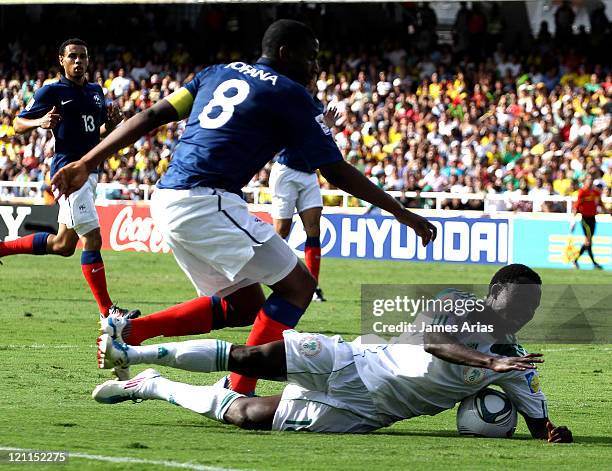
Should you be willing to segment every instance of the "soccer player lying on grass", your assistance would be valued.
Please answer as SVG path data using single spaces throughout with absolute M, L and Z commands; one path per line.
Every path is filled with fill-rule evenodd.
M 240 346 L 219 340 L 209 339 L 141 346 L 129 346 L 105 334 L 99 338 L 98 359 L 101 368 L 150 363 L 198 372 L 231 371 L 251 377 L 289 382 L 280 396 L 248 397 L 219 386 L 197 386 L 171 381 L 150 368 L 128 381 L 106 381 L 93 391 L 95 401 L 108 404 L 137 399 L 157 399 L 181 406 L 212 419 L 248 429 L 275 430 L 306 430 L 316 432 L 366 432 L 390 425 L 396 421 L 422 415 L 433 415 L 452 408 L 457 402 L 491 384 L 499 385 L 524 417 L 533 437 L 555 442 L 572 442 L 572 435 L 567 427 L 555 426 L 549 421 L 545 397 L 540 388 L 535 364 L 543 362 L 540 354 L 527 354 L 518 344 L 496 345 L 496 338 L 483 334 L 461 333 L 441 339 L 447 343 L 427 343 L 441 340 L 422 334 L 419 344 L 409 335 L 386 344 L 366 344 L 363 337 L 347 343 L 338 335 L 331 337 L 288 330 L 283 333 L 284 339 L 258 346 Z M 512 335 L 532 318 L 541 298 L 541 280 L 534 271 L 523 265 L 510 265 L 498 271 L 491 282 L 482 313 L 471 312 L 459 319 L 459 315 L 435 316 L 438 325 L 452 326 L 465 321 L 476 322 L 483 319 L 501 330 L 500 336 Z M 445 297 L 466 298 L 467 293 L 445 291 Z M 504 347 L 507 357 L 494 352 Z

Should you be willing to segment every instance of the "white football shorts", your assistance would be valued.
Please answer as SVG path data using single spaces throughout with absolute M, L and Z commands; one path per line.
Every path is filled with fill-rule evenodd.
M 378 413 L 367 389 L 357 371 L 351 346 L 339 336 L 328 337 L 320 334 L 302 333 L 292 330 L 286 330 L 283 334 L 286 352 L 288 384 L 284 390 L 273 420 L 272 429 L 279 431 L 298 431 L 352 433 L 363 433 L 387 426 L 393 421 L 388 417 Z
M 273 285 L 289 274 L 297 264 L 297 258 L 291 249 L 274 231 L 272 226 L 250 214 L 246 203 L 240 196 L 224 190 L 205 187 L 198 187 L 189 190 L 156 189 L 151 198 L 151 215 L 172 251 L 177 262 L 196 288 L 199 296 L 227 295 L 243 287 L 256 283 Z
M 91 174 L 86 182 L 80 189 L 68 196 L 68 198 L 62 196 L 58 201 L 59 204 L 58 223 L 63 224 L 69 229 L 73 229 L 80 237 L 100 227 L 98 216 L 95 205 L 96 188 L 98 179 L 98 174 Z
M 269 180 L 270 188 L 272 192 L 272 217 L 275 219 L 292 219 L 295 209 L 299 213 L 311 208 L 318 207 L 323 207 L 323 203 L 319 183 L 316 173 L 308 173 L 296 170 L 282 164 L 275 162 L 272 167 Z

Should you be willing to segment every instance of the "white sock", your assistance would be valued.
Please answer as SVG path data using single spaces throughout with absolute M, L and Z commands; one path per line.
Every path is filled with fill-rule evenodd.
M 226 412 L 235 400 L 245 396 L 227 389 L 213 386 L 196 386 L 179 382 L 175 382 L 163 377 L 158 377 L 148 381 L 144 386 L 139 395 L 144 399 L 152 399 L 163 400 L 190 410 L 214 420 L 225 422 L 223 418 Z
M 127 352 L 130 365 L 142 363 L 168 366 L 189 371 L 202 372 L 227 371 L 230 348 L 232 344 L 224 341 L 212 339 L 196 340 L 142 346 L 130 346 Z

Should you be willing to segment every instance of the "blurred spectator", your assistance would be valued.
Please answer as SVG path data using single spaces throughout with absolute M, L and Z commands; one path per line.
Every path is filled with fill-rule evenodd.
M 419 197 L 422 191 L 446 191 L 456 194 L 501 195 L 501 199 L 490 204 L 492 209 L 522 211 L 539 210 L 564 211 L 563 205 L 543 203 L 543 198 L 552 195 L 573 196 L 588 173 L 602 183 L 608 195 L 612 182 L 610 117 L 612 85 L 610 66 L 602 56 L 554 44 L 545 22 L 530 50 L 522 54 L 520 49 L 505 50 L 501 42 L 506 25 L 496 3 L 489 11 L 474 2 L 471 10 L 462 2 L 454 24 L 454 45 L 437 45 L 437 17 L 428 2 L 410 11 L 415 43 L 393 38 L 374 44 L 353 35 L 349 44 L 322 41 L 321 71 L 316 81 L 317 97 L 326 105 L 334 105 L 341 115 L 332 128 L 333 136 L 345 158 L 384 189 L 418 194 L 399 198 L 408 207 L 431 206 L 433 201 Z M 174 42 L 155 37 L 141 50 L 118 42 L 91 46 L 92 78 L 102 85 L 108 102 L 114 101 L 128 117 L 148 108 L 187 82 L 203 65 L 193 62 L 196 53 L 190 41 Z M 37 129 L 28 136 L 15 136 L 11 121 L 43 83 L 57 79 L 57 68 L 43 73 L 44 63 L 31 64 L 35 53 L 20 43 L 11 48 L 11 57 L 0 65 L 0 180 L 47 182 L 54 141 L 51 133 Z M 137 184 L 153 185 L 166 170 L 185 126 L 185 122 L 164 126 L 108 159 L 100 174 L 100 182 L 118 182 L 134 186 L 131 190 L 99 189 L 99 196 L 111 199 L 141 199 Z M 236 35 L 223 29 L 248 24 L 223 15 L 226 7 L 216 7 L 207 20 L 214 26 L 217 36 Z M 557 10 L 557 39 L 567 34 L 567 44 L 573 43 L 573 10 L 566 3 Z M 603 10 L 596 8 L 591 15 L 592 31 L 590 39 L 604 44 L 609 37 L 609 24 Z M 258 53 L 245 44 L 242 51 L 219 47 L 209 61 L 254 60 Z M 442 206 L 451 209 L 483 209 L 483 200 L 464 197 L 447 199 Z M 266 168 L 254 176 L 248 186 L 259 189 L 266 187 L 270 169 Z M 526 194 L 536 198 L 535 203 L 515 199 Z M 2 192 L 23 195 L 28 192 L 6 189 Z M 326 203 L 342 200 L 331 196 Z M 329 182 L 322 181 L 322 188 L 329 188 Z M 265 190 L 259 197 L 266 201 Z

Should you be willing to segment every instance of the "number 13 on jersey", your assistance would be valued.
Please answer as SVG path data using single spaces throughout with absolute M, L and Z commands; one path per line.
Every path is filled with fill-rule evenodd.
M 86 132 L 93 132 L 95 129 L 95 124 L 94 117 L 91 115 L 81 115 L 81 116 L 83 120 L 84 128 Z
M 213 97 L 198 116 L 201 127 L 207 129 L 215 129 L 220 127 L 227 123 L 231 118 L 234 112 L 236 106 L 243 102 L 247 97 L 250 91 L 250 86 L 246 81 L 238 79 L 230 79 L 219 84 L 213 93 Z M 214 108 L 222 108 L 219 114 L 213 114 Z M 226 96 L 226 92 L 234 91 L 230 96 Z M 216 117 L 211 118 L 211 114 Z

